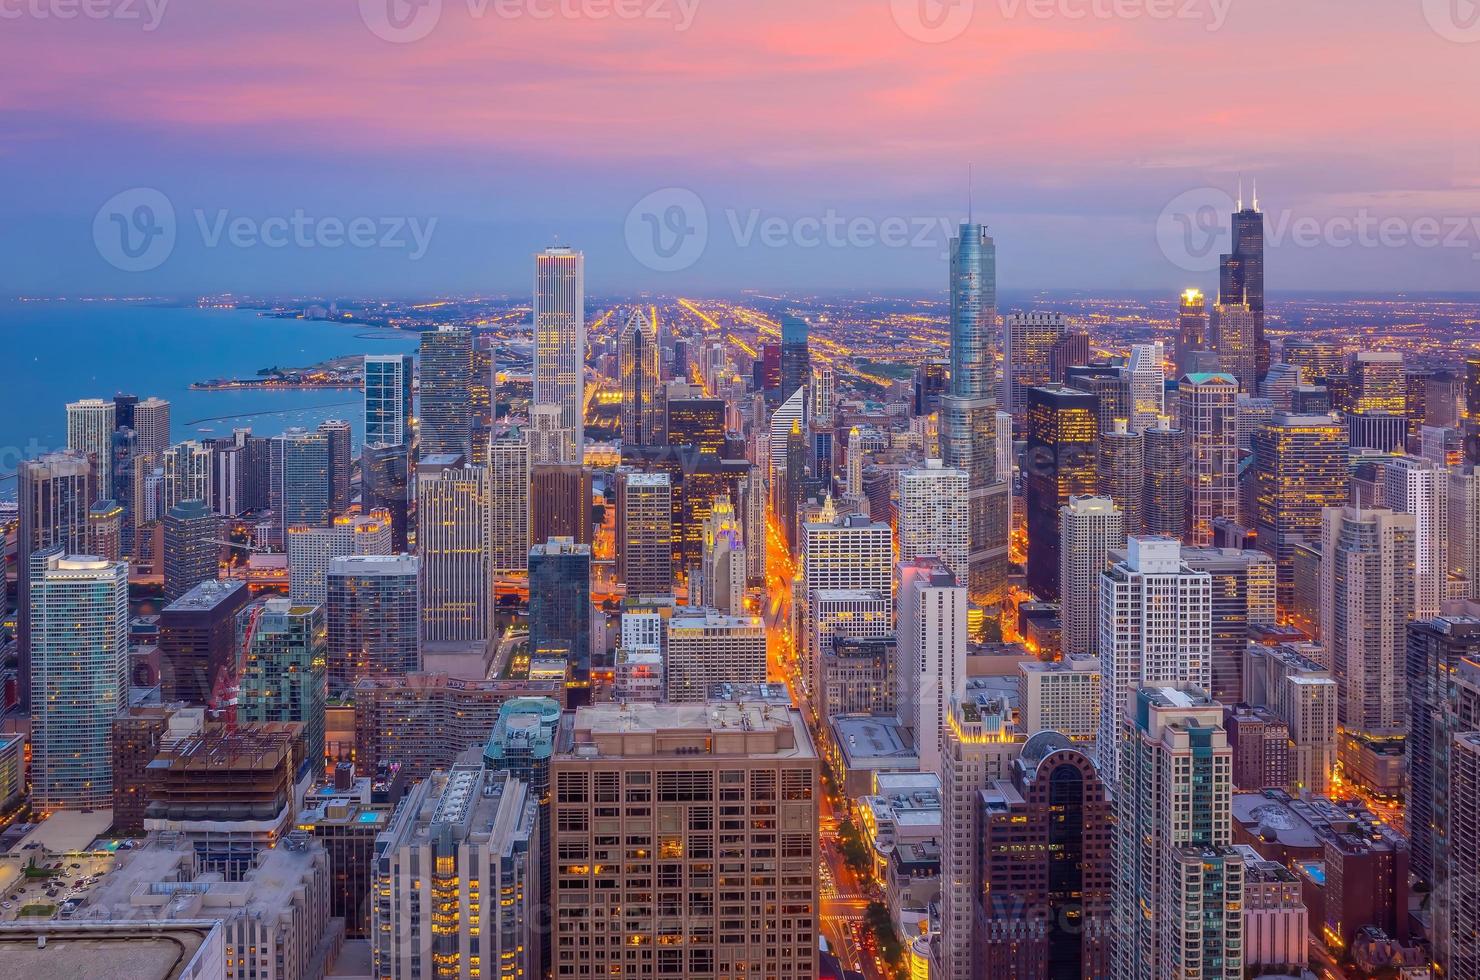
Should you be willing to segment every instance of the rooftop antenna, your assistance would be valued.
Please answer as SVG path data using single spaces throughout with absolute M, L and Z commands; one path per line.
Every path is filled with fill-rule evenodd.
M 1257 190 L 1257 177 L 1255 177 L 1253 181 L 1253 192 L 1252 209 L 1257 212 L 1259 209 Z
M 973 217 L 973 164 L 968 162 L 968 218 L 967 223 L 971 225 Z
M 1236 210 L 1241 211 L 1243 210 L 1243 196 L 1242 175 L 1240 172 L 1238 179 L 1238 191 L 1237 206 Z

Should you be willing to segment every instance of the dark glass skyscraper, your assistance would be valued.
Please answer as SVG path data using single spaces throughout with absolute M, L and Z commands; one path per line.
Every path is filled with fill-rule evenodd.
M 443 326 L 440 330 L 423 333 L 421 338 L 419 440 L 419 458 L 437 454 L 457 454 L 466 459 L 472 459 L 472 412 L 469 392 L 473 370 L 473 346 L 470 330 Z
M 1221 256 L 1219 306 L 1246 306 L 1255 316 L 1254 337 L 1258 378 L 1262 379 L 1270 364 L 1269 348 L 1265 335 L 1264 236 L 1263 214 L 1258 210 L 1257 188 L 1251 206 L 1245 209 L 1240 198 L 1238 210 L 1232 215 L 1232 252 Z
M 809 336 L 811 324 L 799 316 L 786 314 L 781 317 L 782 342 L 780 352 L 781 387 L 780 398 L 783 402 L 800 387 L 808 383 L 810 376 Z
M 590 594 L 591 552 L 589 545 L 577 544 L 568 538 L 557 538 L 531 548 L 529 556 L 529 651 L 532 656 L 564 656 L 569 666 L 568 706 L 590 703 L 591 646 L 591 598 Z
M 1097 396 L 1067 386 L 1051 385 L 1025 389 L 1027 444 L 1023 457 L 1022 472 L 1028 535 L 1027 584 L 1037 597 L 1050 600 L 1059 598 L 1060 508 L 1068 504 L 1071 497 L 1094 495 L 1097 487 Z

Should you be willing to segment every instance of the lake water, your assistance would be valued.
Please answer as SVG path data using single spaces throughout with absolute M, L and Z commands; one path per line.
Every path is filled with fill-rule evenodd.
M 363 428 L 363 398 L 357 390 L 298 391 L 280 390 L 191 391 L 192 382 L 218 378 L 248 378 L 264 367 L 301 367 L 339 356 L 370 353 L 412 353 L 419 346 L 417 334 L 352 325 L 265 317 L 249 311 L 159 307 L 122 303 L 24 303 L 0 307 L 0 497 L 14 497 L 13 473 L 19 460 L 66 445 L 65 403 L 87 397 L 108 398 L 119 392 L 160 397 L 171 402 L 174 440 L 226 436 L 235 428 L 248 427 L 258 435 L 274 435 L 292 426 L 314 427 L 325 419 L 342 418 L 352 423 L 358 446 Z

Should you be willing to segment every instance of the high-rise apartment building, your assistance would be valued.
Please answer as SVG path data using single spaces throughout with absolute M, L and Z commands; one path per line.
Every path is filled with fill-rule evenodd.
M 897 544 L 899 561 L 906 562 L 925 556 L 938 557 L 963 584 L 969 576 L 970 529 L 969 524 L 969 477 L 964 471 L 946 468 L 939 459 L 927 459 L 923 467 L 901 471 L 898 476 Z
M 1124 553 L 1112 552 L 1100 582 L 1099 651 L 1102 670 L 1102 720 L 1097 749 L 1101 771 L 1118 774 L 1118 755 L 1124 718 L 1138 688 L 1150 685 L 1192 685 L 1206 691 L 1211 683 L 1212 635 L 1212 582 L 1209 573 L 1194 571 L 1183 559 L 1181 546 L 1175 539 L 1131 537 Z
M 660 596 L 673 592 L 673 569 L 672 486 L 667 473 L 647 473 L 623 468 L 618 470 L 616 488 L 616 557 L 618 578 L 625 584 L 628 596 Z
M 1259 547 L 1276 561 L 1279 603 L 1289 609 L 1294 597 L 1294 548 L 1299 541 L 1318 542 L 1323 510 L 1346 505 L 1348 499 L 1350 476 L 1345 429 L 1335 416 L 1277 413 L 1270 422 L 1252 434 L 1254 509 L 1251 522 Z
M 203 499 L 182 500 L 169 509 L 163 520 L 164 558 L 164 597 L 166 602 L 173 602 L 201 582 L 215 579 L 219 576 L 221 545 L 218 539 L 222 536 L 220 520 Z
M 444 325 L 437 330 L 422 332 L 420 340 L 420 402 L 418 416 L 419 457 L 457 453 L 469 461 L 473 455 L 471 406 L 469 388 L 473 373 L 473 339 L 469 329 Z
M 1252 627 L 1273 625 L 1276 621 L 1276 569 L 1274 560 L 1261 551 L 1226 548 L 1182 548 L 1182 558 L 1191 571 L 1209 574 L 1211 581 L 1211 636 L 1209 685 L 1205 690 L 1220 704 L 1236 704 L 1242 699 L 1245 649 Z
M 942 561 L 923 557 L 901 561 L 898 566 L 897 621 L 898 656 L 896 709 L 902 725 L 912 733 L 921 771 L 939 773 L 950 706 L 963 700 L 966 692 L 967 620 L 967 590 Z
M 1344 507 L 1324 510 L 1321 544 L 1320 618 L 1322 642 L 1328 652 L 1339 689 L 1339 722 L 1350 733 L 1393 734 L 1407 727 L 1409 706 L 1404 667 L 1407 622 L 1412 619 L 1416 595 L 1415 555 L 1417 531 L 1415 517 L 1387 510 Z
M 1413 617 L 1428 618 L 1439 614 L 1443 602 L 1449 597 L 1451 530 L 1449 526 L 1449 495 L 1451 480 L 1447 469 L 1428 460 L 1409 456 L 1401 456 L 1383 465 L 1385 507 L 1414 517 L 1415 528 L 1414 554 L 1415 570 L 1415 593 Z
M 1233 980 L 1244 977 L 1242 938 L 1243 856 L 1232 848 L 1232 750 L 1223 727 L 1223 708 L 1195 687 L 1141 686 L 1116 720 L 1125 740 L 1124 759 L 1118 769 L 1114 839 L 1114 945 L 1111 976 L 1128 980 L 1159 980 L 1193 976 Z
M 249 587 L 242 580 L 208 580 L 201 583 L 162 609 L 159 615 L 159 659 L 161 698 L 165 701 L 207 707 L 213 715 L 225 709 L 236 680 L 240 646 L 237 625 L 239 614 L 251 599 Z
M 535 339 L 533 405 L 557 405 L 560 409 L 559 423 L 564 445 L 560 462 L 581 462 L 584 440 L 584 397 L 586 338 L 584 299 L 584 254 L 568 247 L 557 246 L 546 249 L 536 257 L 533 315 Z
M 361 679 L 402 676 L 422 669 L 420 597 L 418 578 L 419 558 L 401 553 L 397 555 L 353 555 L 333 558 L 325 574 L 326 656 L 328 685 L 337 693 L 351 688 Z
M 353 432 L 349 422 L 341 419 L 330 419 L 319 424 L 317 431 L 325 436 L 328 443 L 330 504 L 331 512 L 336 515 L 348 513 L 350 508 L 353 458 Z
M 322 433 L 311 433 L 296 427 L 272 438 L 270 445 L 270 504 L 275 514 L 275 528 L 285 537 L 287 528 L 297 525 L 324 526 L 329 524 L 333 516 L 332 459 L 329 435 Z
M 1407 407 L 1407 389 L 1403 354 L 1395 352 L 1359 351 L 1353 356 L 1348 374 L 1349 394 L 1349 410 L 1356 413 L 1384 412 L 1397 416 L 1405 415 Z
M 1127 539 L 1123 512 L 1108 497 L 1073 497 L 1062 509 L 1060 519 L 1059 578 L 1062 649 L 1066 655 L 1086 654 L 1097 655 L 1099 644 L 1099 585 L 1110 551 L 1125 548 Z
M 489 638 L 493 628 L 492 605 L 493 597 L 489 489 L 486 469 L 461 466 L 456 456 L 426 456 L 421 459 L 417 481 L 418 513 L 418 550 L 421 563 L 421 610 L 424 640 L 429 643 L 483 641 Z
M 412 440 L 411 425 L 414 416 L 413 401 L 413 359 L 411 355 L 366 355 L 364 359 L 364 404 L 365 420 L 364 445 L 410 445 Z
M 149 457 L 158 465 L 162 464 L 165 453 L 171 443 L 171 407 L 168 401 L 155 397 L 150 397 L 138 402 L 133 408 L 133 428 L 138 438 L 138 453 Z
M 373 512 L 362 515 L 338 515 L 328 527 L 289 527 L 286 539 L 290 588 L 289 595 L 296 603 L 314 605 L 324 603 L 327 597 L 327 578 L 329 570 L 335 559 L 351 555 L 394 555 L 393 527 L 389 514 L 384 512 Z
M 491 511 L 491 543 L 493 572 L 499 576 L 527 572 L 529 548 L 532 542 L 530 489 L 531 467 L 531 444 L 523 438 L 496 438 L 490 442 L 489 459 L 489 480 Z
M 895 610 L 891 601 L 876 591 L 853 589 L 822 589 L 812 592 L 808 614 L 808 641 L 803 674 L 809 697 L 818 708 L 818 717 L 829 717 L 820 708 L 827 701 L 826 678 L 827 661 L 838 636 L 862 640 L 878 640 L 894 637 Z M 889 704 L 894 705 L 895 692 L 891 690 L 888 696 Z M 897 671 L 890 670 L 890 677 L 897 677 Z
M 1455 583 L 1453 590 L 1460 593 L 1460 597 L 1480 600 L 1480 466 L 1468 463 L 1450 469 L 1449 504 L 1449 552 L 1451 573 Z
M 757 616 L 726 616 L 709 609 L 685 606 L 677 609 L 668 621 L 665 646 L 666 700 L 670 702 L 702 702 L 709 698 L 712 685 L 725 683 L 757 684 L 766 682 L 767 639 L 763 621 Z
M 1175 353 L 1176 372 L 1178 377 L 1198 370 L 1199 366 L 1195 361 L 1194 355 L 1198 352 L 1209 350 L 1211 343 L 1206 296 L 1198 289 L 1187 289 L 1181 294 L 1178 321 L 1179 329 Z
M 1050 600 L 1059 598 L 1059 515 L 1073 497 L 1094 495 L 1097 483 L 1096 443 L 1098 432 L 1096 396 L 1064 385 L 1032 387 L 1025 392 L 1027 445 L 1022 462 L 1028 538 L 1027 585 L 1038 597 Z
M 19 650 L 19 682 L 22 705 L 29 704 L 29 654 L 31 634 L 30 621 L 29 582 L 32 555 L 52 547 L 60 547 L 65 554 L 87 554 L 88 514 L 96 497 L 95 476 L 88 457 L 78 452 L 67 451 L 47 454 L 21 463 L 17 472 L 18 487 L 19 523 L 15 551 Z
M 1233 376 L 1220 373 L 1185 375 L 1179 387 L 1179 424 L 1187 444 L 1187 466 L 1185 471 L 1187 510 L 1186 539 L 1195 546 L 1213 545 L 1212 521 L 1220 516 L 1238 519 L 1238 456 L 1235 406 L 1239 383 Z
M 410 453 L 410 443 L 398 445 L 365 445 L 361 458 L 361 508 L 364 513 L 383 512 L 389 516 L 392 538 L 391 553 L 399 553 L 409 551 L 413 532 L 410 523 L 409 505 L 413 480 L 411 466 L 413 458 Z
M 474 765 L 455 765 L 449 770 L 439 770 L 413 787 L 379 840 L 374 902 L 372 906 L 371 951 L 375 976 L 397 980 L 431 977 L 516 979 L 542 976 L 538 954 L 539 843 L 538 802 L 525 784 L 505 773 Z
M 809 980 L 817 975 L 819 760 L 799 710 L 774 702 L 713 702 L 693 704 L 601 704 L 580 709 L 563 721 L 551 770 L 554 813 L 551 852 L 554 941 L 552 975 L 557 980 L 582 976 L 641 976 L 649 963 L 655 975 L 707 980 L 755 974 L 780 980 Z
M 112 435 L 116 428 L 116 408 L 114 402 L 100 399 L 84 399 L 66 404 L 67 432 L 67 448 L 88 457 L 92 462 L 96 476 L 96 491 L 99 500 L 113 497 L 111 458 Z
M 1005 319 L 1003 327 L 1003 394 L 1002 407 L 1009 412 L 1018 412 L 1022 410 L 1024 389 L 1056 381 L 1051 372 L 1051 354 L 1067 330 L 1067 321 L 1062 313 L 1027 312 L 1009 314 Z
M 1321 650 L 1314 644 L 1282 644 L 1271 647 L 1251 642 L 1246 648 L 1242 702 L 1262 707 L 1287 728 L 1289 742 L 1288 791 L 1295 795 L 1308 792 L 1316 796 L 1327 796 L 1337 760 L 1337 688 L 1329 670 L 1311 657 Z
M 326 687 L 326 625 L 323 605 L 298 604 L 287 598 L 272 598 L 239 613 L 238 629 L 243 641 L 237 719 L 245 723 L 294 722 L 302 724 L 308 763 L 317 779 L 323 776 L 324 760 Z
M 128 565 L 88 556 L 69 555 L 58 545 L 29 554 L 32 711 L 31 748 L 31 800 L 39 810 L 103 809 L 113 805 L 112 724 L 128 693 Z
M 1142 516 L 1143 502 L 1146 492 L 1146 440 L 1142 432 L 1130 430 L 1125 419 L 1116 419 L 1110 430 L 1099 432 L 1096 474 L 1098 495 L 1110 499 L 1123 514 L 1126 534 L 1140 534 L 1143 530 Z
M 1187 487 L 1188 443 L 1182 430 L 1173 427 L 1169 418 L 1163 415 L 1156 424 L 1143 433 L 1144 449 L 1144 491 L 1141 521 L 1142 531 L 1147 535 L 1182 538 L 1186 532 L 1187 516 Z
M 1242 392 L 1251 393 L 1255 392 L 1258 377 L 1259 337 L 1263 316 L 1244 304 L 1221 305 L 1215 306 L 1213 319 L 1214 345 L 1220 370 L 1236 378 Z
M 1062 734 L 1077 742 L 1090 744 L 1099 735 L 1102 689 L 1101 664 L 1097 657 L 1071 654 L 1056 662 L 1033 660 L 1020 663 L 1017 687 L 1020 727 L 1025 732 L 1035 733 L 1047 730 Z

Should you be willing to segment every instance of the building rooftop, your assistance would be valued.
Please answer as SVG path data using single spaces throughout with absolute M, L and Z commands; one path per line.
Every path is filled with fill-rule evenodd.
M 713 701 L 705 703 L 604 703 L 582 707 L 563 716 L 556 758 L 638 757 L 659 755 L 772 756 L 779 758 L 808 758 L 817 755 L 800 713 L 788 704 L 758 701 Z
M 83 924 L 54 922 L 0 925 L 0 958 L 8 975 L 33 980 L 72 980 L 76 978 L 113 976 L 141 980 L 169 980 L 194 975 L 193 964 L 202 947 L 213 943 L 219 952 L 220 935 L 212 936 L 220 927 L 214 920 L 194 923 Z
M 843 754 L 847 768 L 866 768 L 885 763 L 906 767 L 911 760 L 916 760 L 917 753 L 906 731 L 894 716 L 880 715 L 848 714 L 832 716 L 829 720 L 836 743 Z
M 230 599 L 237 593 L 247 588 L 243 581 L 234 579 L 204 580 L 195 586 L 166 607 L 165 612 L 210 611 Z

